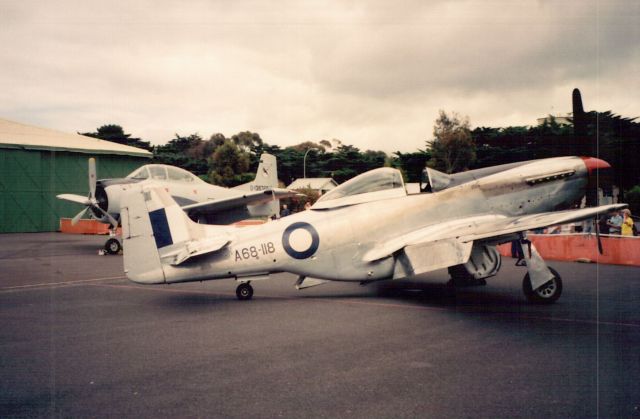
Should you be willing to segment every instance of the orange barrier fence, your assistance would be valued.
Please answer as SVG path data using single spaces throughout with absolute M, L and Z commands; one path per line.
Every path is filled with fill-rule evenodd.
M 243 227 L 259 225 L 263 224 L 267 221 L 264 220 L 256 219 L 250 219 L 246 220 L 243 220 L 232 224 L 236 227 Z
M 60 218 L 60 230 L 62 233 L 75 234 L 93 234 L 104 235 L 109 234 L 109 225 L 92 219 L 81 219 L 74 225 L 71 224 L 71 218 Z M 118 228 L 117 233 L 121 234 L 120 228 Z
M 605 235 L 601 236 L 603 254 L 599 254 L 598 250 L 597 241 L 595 234 L 558 234 L 546 235 L 528 234 L 527 238 L 533 243 L 540 254 L 544 259 L 567 261 L 585 261 L 608 264 L 640 266 L 640 237 L 636 237 Z M 507 243 L 497 247 L 503 256 L 511 256 L 511 244 Z

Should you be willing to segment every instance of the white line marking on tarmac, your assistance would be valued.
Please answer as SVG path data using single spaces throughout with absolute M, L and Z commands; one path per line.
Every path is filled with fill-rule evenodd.
M 108 277 L 88 279 L 83 280 L 67 281 L 44 283 L 32 284 L 15 286 L 3 287 L 0 288 L 0 292 L 8 291 L 23 290 L 27 290 L 45 288 L 59 286 L 79 284 L 118 279 L 126 279 L 126 276 L 116 276 L 112 277 Z

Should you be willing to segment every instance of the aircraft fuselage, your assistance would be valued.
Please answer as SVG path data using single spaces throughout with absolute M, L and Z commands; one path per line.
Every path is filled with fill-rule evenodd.
M 309 210 L 258 226 L 244 229 L 228 228 L 223 230 L 234 238 L 220 251 L 198 257 L 176 266 L 163 260 L 161 276 L 130 279 L 144 283 L 165 283 L 225 278 L 250 278 L 284 271 L 312 278 L 347 281 L 375 280 L 389 278 L 393 275 L 396 259 L 391 256 L 368 262 L 364 256 L 372 249 L 397 237 L 425 227 L 471 216 L 485 214 L 511 216 L 532 214 L 570 208 L 576 204 L 584 195 L 590 169 L 582 158 L 559 158 L 536 161 L 438 192 L 411 195 L 330 208 Z M 206 226 L 208 235 L 214 236 L 222 231 L 220 226 Z

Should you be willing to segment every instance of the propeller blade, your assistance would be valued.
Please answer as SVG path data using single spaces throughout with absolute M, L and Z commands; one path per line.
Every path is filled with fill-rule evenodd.
M 92 204 L 91 200 L 86 197 L 87 196 L 83 196 L 72 194 L 60 194 L 56 196 L 59 199 L 66 200 L 72 202 L 84 205 L 90 205 Z
M 595 225 L 596 237 L 598 249 L 600 255 L 603 255 L 603 248 L 600 233 L 599 228 L 598 219 L 596 216 L 596 218 L 594 221 Z
M 89 188 L 90 194 L 89 196 L 92 201 L 95 196 L 96 186 L 97 181 L 96 176 L 96 165 L 95 158 L 89 158 L 88 162 L 88 166 Z
M 71 221 L 71 224 L 75 226 L 77 223 L 87 211 L 89 208 L 90 207 L 85 207 L 84 209 L 80 211 L 77 215 L 75 215 Z
M 118 224 L 119 224 L 117 220 L 107 212 L 98 206 L 97 206 L 92 207 L 96 209 L 99 211 L 107 218 L 114 229 L 117 228 Z

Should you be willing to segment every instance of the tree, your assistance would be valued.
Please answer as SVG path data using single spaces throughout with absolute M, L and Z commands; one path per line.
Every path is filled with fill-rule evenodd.
M 438 119 L 436 120 L 433 133 L 434 139 L 431 141 L 427 141 L 427 145 L 431 152 L 432 157 L 428 162 L 428 166 L 448 173 L 452 173 L 465 170 L 472 166 L 475 161 L 476 157 L 475 145 L 472 139 L 470 130 L 468 117 L 461 119 L 455 111 L 450 118 L 444 111 L 440 110 Z
M 249 131 L 245 131 L 234 135 L 230 139 L 237 145 L 240 150 L 247 152 L 260 146 L 263 144 L 263 141 L 258 133 L 254 133 Z
M 173 165 L 189 171 L 197 175 L 205 175 L 208 171 L 208 164 L 207 159 L 212 154 L 205 151 L 206 143 L 197 133 L 184 137 L 176 133 L 174 139 L 170 140 L 167 144 L 154 147 L 154 163 Z
M 431 157 L 430 152 L 423 150 L 418 150 L 418 152 L 408 153 L 403 153 L 399 151 L 394 152 L 395 157 L 390 161 L 390 166 L 401 170 L 406 182 L 420 182 L 422 173 L 428 161 Z
M 333 148 L 332 147 L 332 145 L 330 141 L 326 140 L 321 140 L 319 143 L 319 145 L 323 146 L 325 149 L 325 150 Z
M 121 126 L 113 124 L 107 124 L 98 128 L 96 132 L 91 132 L 81 133 L 81 135 L 113 142 L 144 149 L 152 152 L 152 147 L 149 142 L 143 141 L 139 138 L 131 138 L 131 134 L 125 134 L 123 129 Z
M 640 213 L 640 185 L 636 185 L 629 190 L 625 192 L 624 196 L 625 198 L 625 202 L 629 204 L 629 207 L 632 213 L 632 214 L 636 214 Z
M 215 150 L 209 162 L 209 178 L 211 183 L 227 187 L 232 187 L 244 183 L 253 179 L 253 176 L 248 177 L 246 172 L 249 168 L 250 160 L 248 153 L 239 149 L 237 145 L 231 140 L 227 140 Z
M 317 143 L 310 141 L 306 141 L 299 144 L 290 147 L 300 152 L 305 152 L 310 149 L 316 150 L 320 152 L 325 152 L 326 150 L 326 146 L 321 143 Z M 325 143 L 327 143 L 324 139 Z
M 602 112 L 591 111 L 586 113 L 585 118 L 587 122 L 586 130 L 588 143 L 599 145 L 596 156 L 610 163 L 613 167 L 614 183 L 624 191 L 629 190 L 640 183 L 640 166 L 637 161 L 640 154 L 640 123 L 634 122 L 634 118 L 627 118 L 614 114 L 610 111 Z

